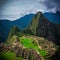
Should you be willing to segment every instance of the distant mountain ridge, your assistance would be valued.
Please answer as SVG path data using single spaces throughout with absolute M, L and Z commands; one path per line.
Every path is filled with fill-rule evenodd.
M 22 29 L 21 30 L 26 27 L 28 26 L 31 21 L 33 16 L 34 16 L 34 14 L 30 14 L 25 16 L 21 18 L 19 18 L 19 19 L 14 21 L 4 20 L 0 20 L 0 42 L 2 42 L 6 40 L 10 31 L 13 26 L 16 26 L 20 28 L 18 29 Z
M 50 21 L 56 24 L 60 24 L 60 11 L 55 12 L 57 13 L 48 12 L 44 13 L 44 16 Z
M 30 23 L 31 23 L 32 19 L 34 17 L 34 14 L 30 14 L 23 17 L 17 20 L 14 21 L 8 21 L 8 20 L 0 20 L 0 25 L 1 27 L 0 27 L 0 42 L 2 42 L 6 40 L 10 31 L 13 26 L 17 26 L 18 28 L 22 30 L 23 28 L 26 28 L 27 26 L 29 26 Z M 44 16 L 47 17 L 47 20 L 49 20 L 50 21 L 48 18 L 50 15 L 49 13 L 45 13 Z M 51 21 L 53 23 L 53 21 Z M 60 13 L 59 13 L 60 16 Z M 46 16 L 49 15 L 49 16 Z M 53 16 L 50 16 L 53 17 Z M 59 21 L 60 21 L 60 20 Z M 54 22 L 55 23 L 55 22 Z M 58 23 L 59 23 L 59 22 Z M 32 34 L 33 34 L 33 33 Z

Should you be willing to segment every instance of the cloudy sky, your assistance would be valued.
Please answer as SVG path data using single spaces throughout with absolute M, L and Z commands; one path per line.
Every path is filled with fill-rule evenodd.
M 42 11 L 43 13 L 46 12 L 51 12 L 55 13 L 58 9 L 60 12 L 60 0 L 0 0 L 0 20 L 7 19 L 12 20 L 10 21 L 15 20 L 27 14 L 34 13 L 39 12 L 37 11 Z

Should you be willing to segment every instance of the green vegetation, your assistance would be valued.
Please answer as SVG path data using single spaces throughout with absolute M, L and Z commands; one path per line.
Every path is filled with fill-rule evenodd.
M 17 60 L 24 60 L 20 57 L 16 57 Z
M 23 46 L 30 49 L 31 48 L 39 52 L 40 55 L 44 57 L 47 55 L 46 51 L 40 49 L 38 45 L 35 41 L 36 40 L 31 39 L 33 38 L 28 38 L 22 37 L 20 39 Z
M 4 53 L 0 53 L 0 59 L 3 60 L 16 60 L 16 58 L 15 54 L 10 52 L 11 53 L 7 52 L 2 52 Z
M 15 25 L 12 29 L 11 27 L 11 31 L 9 33 L 7 40 L 9 40 L 13 37 L 12 36 L 16 34 L 17 28 Z
M 23 33 L 19 31 L 19 32 L 16 33 L 17 36 L 20 37 L 24 35 Z
M 0 55 L 0 60 L 24 60 L 20 57 L 16 57 L 16 54 L 12 52 L 1 52 Z
M 7 40 L 9 40 L 13 37 L 11 36 L 16 36 L 20 37 L 24 35 L 23 34 L 20 30 L 20 29 L 17 28 L 19 27 L 13 26 L 11 29 L 11 30 L 8 36 Z
M 4 43 L 9 44 L 10 44 L 14 42 L 15 41 L 17 36 L 13 36 L 9 39 L 11 40 L 8 40 Z
M 34 35 L 36 35 L 39 22 L 40 18 L 40 16 L 41 12 L 38 12 L 34 17 L 32 20 L 30 25 L 30 29 Z

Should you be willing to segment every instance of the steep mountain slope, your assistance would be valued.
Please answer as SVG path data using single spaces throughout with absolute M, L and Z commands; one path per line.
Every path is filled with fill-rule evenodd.
M 18 27 L 14 26 L 13 26 L 10 31 L 6 41 L 5 42 L 7 43 L 14 42 L 15 38 L 19 40 L 17 37 L 20 37 L 24 35 L 24 34 Z M 13 38 L 13 36 L 14 36 L 14 37 Z M 13 39 L 13 40 L 12 41 L 12 39 Z
M 60 34 L 60 24 L 55 24 L 51 22 L 40 12 L 38 12 L 34 17 L 31 22 L 29 26 L 28 25 L 27 29 L 24 30 L 30 30 L 33 34 L 38 36 L 41 37 L 45 38 L 50 41 L 52 41 L 57 44 L 59 45 L 60 43 L 60 36 L 59 38 Z

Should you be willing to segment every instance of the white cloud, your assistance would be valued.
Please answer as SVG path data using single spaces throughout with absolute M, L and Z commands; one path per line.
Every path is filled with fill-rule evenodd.
M 54 5 L 52 8 L 53 3 L 52 5 L 50 0 L 0 0 L 3 2 L 0 4 L 1 7 L 0 8 L 1 13 L 0 14 L 0 20 L 7 19 L 12 21 L 17 19 L 27 14 L 39 12 L 38 11 L 46 12 L 46 11 L 50 12 L 48 11 L 56 12 L 56 7 Z M 50 1 L 50 4 L 49 2 Z M 51 6 L 51 7 L 50 8 L 50 6 Z

